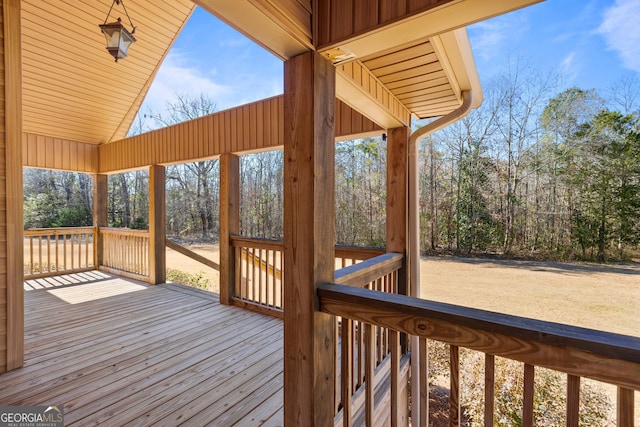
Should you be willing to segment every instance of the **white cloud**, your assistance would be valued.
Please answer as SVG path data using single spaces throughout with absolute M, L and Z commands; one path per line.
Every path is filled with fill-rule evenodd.
M 197 96 L 203 94 L 212 99 L 217 100 L 226 98 L 233 92 L 232 88 L 215 82 L 195 68 L 189 66 L 188 60 L 177 52 L 171 51 L 160 68 L 144 101 L 143 112 L 150 110 L 155 113 L 163 111 L 169 102 L 175 101 L 175 94 L 183 94 L 193 96 Z
M 509 14 L 509 16 L 501 16 L 477 23 L 468 28 L 472 44 L 474 55 L 484 60 L 488 60 L 504 53 L 504 49 L 508 50 L 511 43 L 520 38 L 528 26 L 524 15 L 519 15 Z
M 569 84 L 573 82 L 577 77 L 579 73 L 579 66 L 576 59 L 576 52 L 571 52 L 561 61 L 559 69 L 561 74 L 567 82 Z
M 640 73 L 640 24 L 640 2 L 636 0 L 616 0 L 615 5 L 607 9 L 604 14 L 604 18 L 602 23 L 598 29 L 598 31 L 606 40 L 609 49 L 616 51 L 622 60 L 624 67 Z

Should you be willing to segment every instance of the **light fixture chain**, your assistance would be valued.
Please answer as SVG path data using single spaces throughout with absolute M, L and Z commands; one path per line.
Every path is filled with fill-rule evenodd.
M 115 4 L 121 5 L 129 21 L 132 28 L 131 34 L 135 33 L 136 28 L 132 22 L 132 21 L 129 15 L 123 0 L 113 0 L 112 4 L 105 19 L 104 24 L 106 24 L 109 18 Z
M 124 4 L 124 1 L 122 0 L 115 0 L 120 4 L 121 4 L 123 8 L 132 28 L 131 34 L 135 33 L 136 28 L 133 24 L 130 17 L 129 18 L 128 12 Z

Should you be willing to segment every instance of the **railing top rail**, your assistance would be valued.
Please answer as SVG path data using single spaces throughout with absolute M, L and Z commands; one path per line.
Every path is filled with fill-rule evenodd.
M 142 230 L 125 228 L 107 227 L 99 227 L 99 231 L 104 234 L 110 234 L 129 235 L 133 235 L 148 236 L 150 231 L 146 230 Z
M 364 247 L 341 245 L 335 245 L 335 256 L 343 258 L 350 258 L 356 255 L 362 256 L 370 258 L 384 254 L 386 250 L 384 248 L 370 247 Z
M 318 292 L 322 311 L 424 337 L 508 358 L 581 376 L 588 377 L 625 387 L 640 390 L 640 338 L 475 309 L 337 284 L 319 285 Z
M 23 231 L 23 235 L 26 236 L 47 235 L 59 233 L 70 234 L 76 233 L 80 233 L 95 232 L 96 227 L 92 226 L 88 226 L 84 227 L 67 227 L 45 228 L 33 228 L 27 229 Z
M 266 249 L 280 250 L 284 250 L 284 242 L 281 240 L 261 238 L 257 238 L 238 235 L 231 235 L 230 239 L 233 247 L 248 247 Z
M 392 253 L 386 253 L 350 266 L 340 269 L 336 271 L 334 279 L 336 283 L 346 285 L 362 287 L 374 280 L 402 267 L 403 262 L 403 258 L 402 254 Z

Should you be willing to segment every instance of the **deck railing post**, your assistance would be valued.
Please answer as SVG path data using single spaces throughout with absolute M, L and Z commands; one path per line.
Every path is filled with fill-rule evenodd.
M 316 289 L 320 284 L 333 280 L 335 267 L 334 254 L 335 202 L 334 191 L 334 158 L 335 154 L 334 127 L 336 74 L 334 66 L 318 52 L 307 52 L 286 61 L 284 68 L 284 254 L 284 417 L 285 425 L 333 426 L 335 397 L 335 317 L 319 311 L 319 304 Z
M 163 284 L 166 280 L 166 261 L 165 240 L 166 236 L 165 217 L 165 178 L 166 174 L 165 167 L 160 165 L 153 165 L 149 167 L 149 250 L 148 254 L 149 270 L 149 284 Z
M 220 245 L 220 302 L 224 304 L 231 304 L 233 298 L 235 293 L 235 249 L 231 244 L 230 238 L 232 234 L 238 234 L 240 230 L 239 221 L 240 188 L 239 185 L 240 176 L 239 169 L 239 156 L 232 154 L 223 154 L 220 158 Z
M 109 226 L 107 220 L 108 208 L 108 175 L 96 174 L 93 176 L 94 182 L 93 225 L 95 229 L 93 241 L 94 255 L 94 268 L 98 269 L 103 263 L 104 254 L 103 241 L 103 237 L 100 233 L 100 228 Z

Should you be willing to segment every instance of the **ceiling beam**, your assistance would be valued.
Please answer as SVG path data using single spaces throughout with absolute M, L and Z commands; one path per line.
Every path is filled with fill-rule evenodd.
M 281 59 L 286 60 L 302 53 L 313 49 L 311 30 L 311 11 L 302 6 L 297 0 L 239 0 L 235 1 L 223 0 L 192 0 L 197 4 Z

